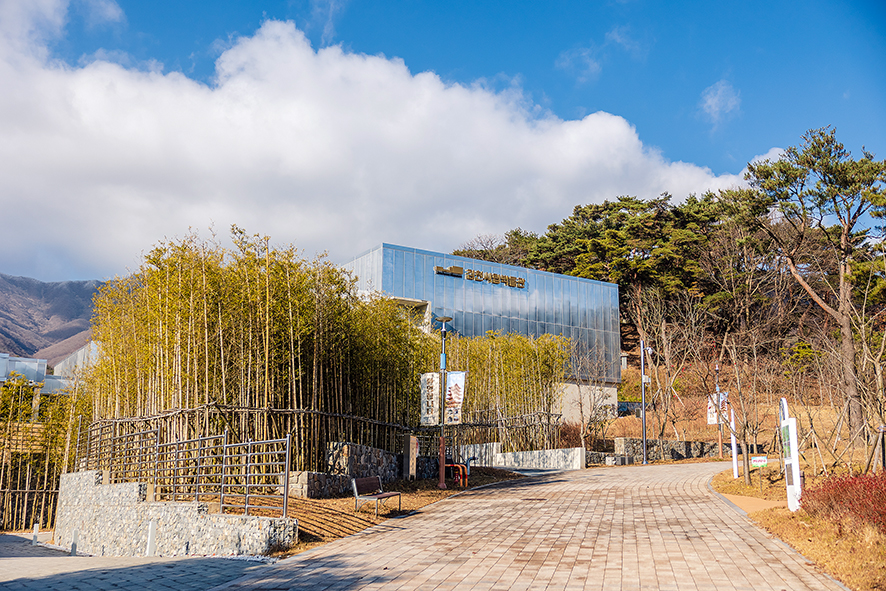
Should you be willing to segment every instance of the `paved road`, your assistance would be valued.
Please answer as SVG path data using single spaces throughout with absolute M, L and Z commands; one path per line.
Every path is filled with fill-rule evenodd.
M 0 590 L 31 590 L 50 591 L 123 589 L 169 591 L 202 591 L 266 566 L 260 563 L 218 558 L 158 558 L 70 556 L 66 553 L 41 546 L 31 546 L 31 536 L 0 535 Z M 48 541 L 49 534 L 40 534 L 39 541 Z
M 550 474 L 471 491 L 425 508 L 419 514 L 385 523 L 270 566 L 211 558 L 163 559 L 94 557 L 69 557 L 45 548 L 32 548 L 25 539 L 0 536 L 0 589 L 159 589 L 248 591 L 296 589 L 337 590 L 434 590 L 467 589 L 479 591 L 552 589 L 633 590 L 836 590 L 844 587 L 817 572 L 805 559 L 751 524 L 743 514 L 706 488 L 711 476 L 729 466 L 722 463 L 618 467 Z
M 711 476 L 729 466 L 722 463 L 623 467 L 567 472 L 523 480 L 469 492 L 426 508 L 422 513 L 400 520 L 391 520 L 363 532 L 258 570 L 242 579 L 216 587 L 216 591 L 247 591 L 297 589 L 328 590 L 438 590 L 461 589 L 479 591 L 546 589 L 577 590 L 835 590 L 843 587 L 817 571 L 801 556 L 754 526 L 742 513 L 707 489 Z

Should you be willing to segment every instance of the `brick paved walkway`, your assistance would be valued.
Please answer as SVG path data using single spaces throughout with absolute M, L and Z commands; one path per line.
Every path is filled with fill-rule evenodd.
M 834 590 L 844 588 L 816 571 L 802 557 L 751 524 L 739 511 L 709 491 L 707 484 L 712 475 L 729 467 L 726 463 L 621 467 L 567 472 L 506 483 L 466 493 L 428 507 L 416 515 L 391 521 L 270 566 L 215 558 L 144 558 L 72 557 L 43 547 L 32 547 L 28 537 L 0 536 L 0 589 L 105 589 L 266 591 L 292 589 L 343 590 L 433 590 L 468 589 L 477 591 L 546 589 L 637 590 Z
M 0 590 L 29 590 L 52 591 L 126 589 L 130 590 L 185 591 L 202 591 L 266 566 L 260 563 L 214 558 L 151 558 L 70 556 L 66 553 L 41 546 L 31 546 L 31 535 L 0 535 Z M 40 534 L 39 541 L 48 541 L 49 534 Z
M 804 558 L 751 524 L 742 514 L 707 489 L 710 476 L 729 467 L 723 463 L 623 467 L 569 472 L 512 482 L 466 493 L 426 508 L 418 515 L 385 522 L 366 531 L 255 571 L 243 578 L 217 587 L 216 591 L 305 589 L 320 590 L 433 590 L 468 589 L 477 591 L 554 589 L 629 590 L 836 590 L 844 587 L 817 572 Z

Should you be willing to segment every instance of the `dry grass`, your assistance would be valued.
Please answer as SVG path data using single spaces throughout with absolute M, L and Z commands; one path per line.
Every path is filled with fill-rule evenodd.
M 749 516 L 772 534 L 790 545 L 813 562 L 821 569 L 854 590 L 861 591 L 886 590 L 886 536 L 871 526 L 856 528 L 810 516 L 803 509 L 794 513 L 782 507 L 753 513 Z
M 802 509 L 793 513 L 785 508 L 775 508 L 748 514 L 751 518 L 776 537 L 787 543 L 816 564 L 818 568 L 839 580 L 852 589 L 860 591 L 877 590 L 886 590 L 886 535 L 869 525 L 861 526 L 846 522 L 835 522 L 827 519 L 811 516 Z M 786 491 L 783 474 L 779 470 L 779 464 L 770 459 L 770 465 L 762 470 L 762 493 L 759 478 L 760 470 L 752 470 L 752 487 L 745 486 L 743 477 L 733 480 L 731 468 L 714 476 L 711 486 L 720 493 L 748 496 L 772 500 L 786 500 Z M 812 486 L 826 478 L 822 475 L 806 477 L 806 486 Z M 844 465 L 839 471 L 844 474 L 849 471 Z M 812 466 L 804 463 L 803 468 L 808 472 Z
M 447 489 L 438 489 L 436 480 L 400 481 L 385 484 L 385 490 L 401 492 L 402 509 L 397 511 L 397 498 L 388 499 L 386 506 L 380 509 L 378 518 L 374 515 L 375 503 L 363 505 L 358 513 L 354 511 L 354 498 L 312 499 L 290 498 L 288 516 L 298 519 L 300 542 L 291 549 L 273 554 L 278 557 L 298 554 L 342 537 L 356 533 L 391 518 L 407 514 L 468 489 L 455 486 L 451 480 L 447 481 Z M 469 481 L 471 488 L 500 481 L 521 478 L 520 474 L 492 468 L 473 467 Z
M 751 474 L 752 486 L 745 485 L 744 478 L 734 479 L 731 468 L 715 475 L 711 484 L 716 491 L 724 494 L 739 495 L 760 498 L 773 501 L 786 500 L 786 489 L 783 475 L 780 471 L 778 461 L 773 463 L 771 459 L 768 467 L 761 469 L 752 469 Z M 762 493 L 760 484 L 762 474 Z

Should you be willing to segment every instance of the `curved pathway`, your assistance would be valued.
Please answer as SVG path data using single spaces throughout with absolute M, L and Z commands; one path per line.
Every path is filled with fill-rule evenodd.
M 435 504 L 408 518 L 389 520 L 365 531 L 255 571 L 245 577 L 219 587 L 217 591 L 305 589 L 322 590 L 450 590 L 594 589 L 605 590 L 833 590 L 846 588 L 818 572 L 806 559 L 752 524 L 743 513 L 710 491 L 706 484 L 714 474 L 728 468 L 728 463 L 710 463 L 620 467 L 575 471 L 508 482 L 468 492 Z

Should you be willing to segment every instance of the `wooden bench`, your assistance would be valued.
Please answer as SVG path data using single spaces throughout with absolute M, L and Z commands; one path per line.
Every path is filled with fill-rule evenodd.
M 358 511 L 361 505 L 374 501 L 376 506 L 376 516 L 378 516 L 379 502 L 381 502 L 383 506 L 388 498 L 398 497 L 398 511 L 402 508 L 401 492 L 384 492 L 382 488 L 381 480 L 379 476 L 372 477 L 351 479 L 355 500 L 355 512 Z

